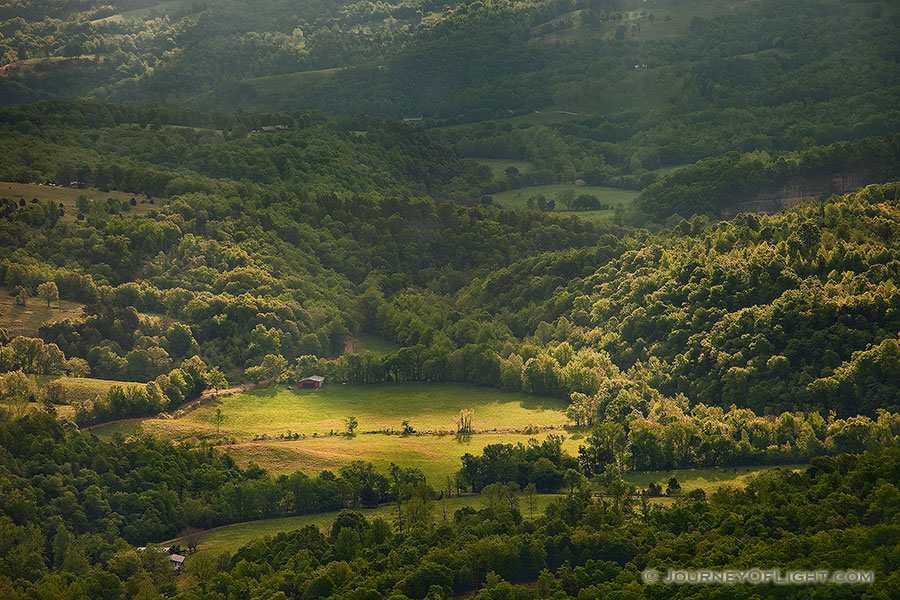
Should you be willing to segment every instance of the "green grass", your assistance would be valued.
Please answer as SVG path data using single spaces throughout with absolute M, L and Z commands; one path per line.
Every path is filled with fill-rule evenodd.
M 687 35 L 689 23 L 693 17 L 709 18 L 741 12 L 753 4 L 753 0 L 657 0 L 653 2 L 630 1 L 623 4 L 621 12 L 624 18 L 620 21 L 609 21 L 598 23 L 591 23 L 583 21 L 584 11 L 578 10 L 560 16 L 553 21 L 572 21 L 573 27 L 545 34 L 537 38 L 537 43 L 568 43 L 590 39 L 614 40 L 617 28 L 623 24 L 626 28 L 626 40 L 635 41 L 644 41 L 677 38 Z M 640 31 L 632 31 L 633 25 L 640 25 Z M 539 33 L 544 25 L 534 28 Z M 655 17 L 652 23 L 650 19 L 651 14 Z
M 254 86 L 261 94 L 277 96 L 282 96 L 290 94 L 296 89 L 320 80 L 330 78 L 340 68 L 330 68 L 317 70 L 296 72 L 277 75 L 245 79 L 241 82 Z
M 202 535 L 198 550 L 219 552 L 226 551 L 233 552 L 253 540 L 294 530 L 310 525 L 314 525 L 324 532 L 328 532 L 338 512 L 331 512 L 318 514 L 261 520 L 225 526 L 210 530 Z M 446 518 L 451 519 L 455 510 L 467 506 L 479 509 L 483 507 L 483 501 L 477 494 L 458 497 L 446 498 L 435 502 L 434 519 L 439 522 Z M 396 516 L 396 506 L 389 505 L 370 509 L 354 509 L 361 513 L 369 520 L 380 518 L 393 522 Z M 547 505 L 560 496 L 547 494 L 535 496 L 534 517 L 540 516 L 546 509 Z M 526 518 L 530 517 L 530 509 L 524 495 L 519 502 L 519 509 Z
M 136 434 L 141 428 L 142 419 L 137 418 L 126 419 L 87 428 L 92 434 L 104 441 L 108 441 L 112 439 L 115 434 L 118 433 L 125 437 Z
M 515 167 L 521 174 L 532 170 L 532 164 L 526 161 L 511 159 L 479 158 L 473 158 L 473 160 L 486 165 L 490 168 L 495 179 L 503 179 L 506 177 L 505 170 L 509 167 Z
M 460 468 L 460 456 L 467 452 L 480 453 L 485 444 L 526 442 L 532 437 L 543 439 L 549 427 L 561 434 L 569 421 L 564 413 L 567 403 L 558 399 L 536 397 L 467 385 L 413 383 L 353 386 L 327 384 L 319 391 L 288 389 L 278 385 L 213 400 L 179 418 L 132 420 L 98 427 L 91 431 L 100 438 L 108 439 L 117 432 L 128 435 L 140 427 L 143 432 L 175 440 L 209 439 L 230 442 L 223 448 L 244 466 L 251 461 L 275 473 L 288 473 L 299 470 L 309 473 L 337 469 L 355 460 L 366 460 L 385 470 L 392 463 L 421 468 L 431 481 L 441 482 Z M 455 435 L 455 421 L 461 409 L 474 409 L 473 429 L 477 432 L 464 441 L 458 441 Z M 357 416 L 359 427 L 354 437 L 346 437 L 343 419 L 349 415 Z M 392 430 L 398 433 L 405 418 L 419 434 L 405 437 L 383 432 Z M 226 416 L 218 438 L 213 418 L 217 408 Z M 290 432 L 304 435 L 296 440 L 280 440 L 276 436 Z M 577 454 L 577 442 L 567 440 L 567 450 Z M 253 438 L 264 434 L 270 439 L 257 441 Z
M 75 402 L 92 400 L 98 396 L 105 396 L 110 387 L 117 385 L 122 387 L 135 386 L 143 387 L 146 384 L 134 382 L 128 382 L 91 378 L 83 378 L 51 376 L 38 376 L 38 383 L 46 385 L 49 381 L 54 381 L 60 384 L 64 387 L 67 401 L 71 403 Z
M 263 441 L 239 443 L 227 447 L 227 452 L 243 467 L 251 461 L 276 474 L 288 474 L 299 470 L 310 474 L 325 470 L 335 471 L 355 460 L 371 462 L 384 473 L 391 463 L 421 469 L 430 484 L 437 488 L 444 487 L 447 476 L 451 476 L 461 468 L 461 456 L 466 453 L 478 455 L 489 444 L 527 444 L 531 437 L 542 441 L 547 434 L 484 433 L 473 435 L 459 441 L 455 435 L 426 435 L 402 437 L 397 435 L 372 434 L 350 437 L 342 436 L 330 436 L 289 441 Z M 555 432 L 567 436 L 563 446 L 570 454 L 577 455 L 578 445 L 585 442 L 570 439 L 563 431 Z
M 193 6 L 197 4 L 197 0 L 166 0 L 148 7 L 125 11 L 100 19 L 95 20 L 94 23 L 104 22 L 105 21 L 118 22 L 127 19 L 131 19 L 142 20 L 154 18 L 162 15 L 172 15 L 177 13 L 190 14 L 193 12 Z M 208 0 L 204 4 L 210 4 Z
M 75 414 L 75 409 L 73 406 L 63 405 L 57 405 L 55 406 L 57 417 L 65 419 L 73 419 Z M 43 405 L 38 402 L 29 402 L 25 410 L 25 414 L 34 414 L 44 411 Z M 7 403 L 0 401 L 0 406 L 11 410 Z
M 13 336 L 19 336 L 36 337 L 40 326 L 45 323 L 57 322 L 67 319 L 79 319 L 82 315 L 83 304 L 62 300 L 52 304 L 48 309 L 46 302 L 38 298 L 28 298 L 25 306 L 17 305 L 13 296 L 4 291 L 0 293 L 0 328 L 4 328 Z
M 658 483 L 665 489 L 670 478 L 675 477 L 681 486 L 682 492 L 689 492 L 696 489 L 702 489 L 709 493 L 722 486 L 742 487 L 750 477 L 761 472 L 782 469 L 801 470 L 805 468 L 806 464 L 792 464 L 788 465 L 771 465 L 689 469 L 682 469 L 667 471 L 641 472 L 631 472 L 624 475 L 627 481 L 641 488 L 645 489 L 652 482 Z
M 400 429 L 402 419 L 409 419 L 413 427 L 420 431 L 455 431 L 455 421 L 461 409 L 474 409 L 474 430 L 520 430 L 530 425 L 545 426 L 561 426 L 569 421 L 563 413 L 567 405 L 563 400 L 530 396 L 474 386 L 442 384 L 412 383 L 353 386 L 327 383 L 321 390 L 300 390 L 274 386 L 225 397 L 212 401 L 180 418 L 167 420 L 151 419 L 144 422 L 145 430 L 183 439 L 198 435 L 215 435 L 214 413 L 220 407 L 226 418 L 220 434 L 242 441 L 250 440 L 255 434 L 273 436 L 290 431 L 308 435 L 345 431 L 344 418 L 354 414 L 359 422 L 358 432 Z
M 54 406 L 59 417 L 70 419 L 74 418 L 75 412 L 75 403 L 86 401 L 92 401 L 96 398 L 105 396 L 109 388 L 114 385 L 126 386 L 131 385 L 143 386 L 146 384 L 89 378 L 79 378 L 60 376 L 36 376 L 37 385 L 41 387 L 52 381 L 60 383 L 64 389 L 64 404 Z M 43 410 L 42 405 L 38 403 L 31 403 L 28 408 L 28 412 L 37 412 Z
M 256 97 L 248 105 L 271 108 L 294 106 L 298 92 L 310 84 L 333 76 L 341 67 L 325 69 L 305 71 L 244 79 L 240 80 L 240 85 L 252 87 Z M 220 89 L 214 88 L 184 99 L 186 105 L 196 107 L 206 107 L 232 101 L 234 99 L 224 99 L 228 94 L 222 95 Z M 239 105 L 247 107 L 239 102 L 235 106 Z
M 29 204 L 34 197 L 43 202 L 50 201 L 63 204 L 65 213 L 62 219 L 67 222 L 75 222 L 78 211 L 75 200 L 82 195 L 94 201 L 99 201 L 111 198 L 127 202 L 133 197 L 138 198 L 138 205 L 130 207 L 130 211 L 121 213 L 122 216 L 135 215 L 144 215 L 154 208 L 160 206 L 159 200 L 155 200 L 155 205 L 139 202 L 143 199 L 140 195 L 116 191 L 110 191 L 104 192 L 94 188 L 75 189 L 75 188 L 33 184 L 26 184 L 10 182 L 0 182 L 0 197 L 8 198 L 17 202 L 24 198 Z
M 551 199 L 564 190 L 572 190 L 576 196 L 583 194 L 589 194 L 595 196 L 602 202 L 614 207 L 620 205 L 624 208 L 628 207 L 634 198 L 639 194 L 635 191 L 609 187 L 580 185 L 572 183 L 562 183 L 513 189 L 493 194 L 494 203 L 505 208 L 526 209 L 528 198 L 542 194 Z M 602 218 L 611 219 L 615 210 L 587 211 L 567 211 L 558 203 L 554 212 L 568 216 L 577 216 L 587 219 Z
M 684 163 L 686 164 L 670 165 L 662 167 L 649 172 L 656 174 L 658 178 L 662 178 L 684 167 L 689 166 L 690 163 Z
M 199 551 L 226 551 L 232 552 L 255 539 L 275 535 L 281 532 L 290 531 L 312 524 L 327 532 L 338 513 L 332 512 L 319 514 L 255 521 L 220 527 L 206 532 L 201 539 Z M 807 465 L 792 465 L 770 466 L 766 465 L 729 468 L 689 469 L 641 473 L 627 473 L 625 479 L 644 489 L 652 480 L 664 484 L 674 475 L 680 482 L 684 493 L 701 488 L 709 493 L 722 486 L 740 487 L 746 484 L 748 478 L 761 472 L 785 468 L 795 470 L 802 470 Z M 444 499 L 436 502 L 434 516 L 440 522 L 446 510 L 447 518 L 451 518 L 454 511 L 464 506 L 482 508 L 482 500 L 477 494 Z M 369 520 L 380 517 L 393 522 L 397 509 L 392 506 L 382 506 L 374 509 L 359 509 Z M 548 504 L 560 496 L 556 495 L 537 495 L 535 505 L 535 516 L 543 514 Z M 524 497 L 520 497 L 519 507 L 525 517 L 529 516 L 529 508 Z M 659 503 L 668 504 L 672 499 L 662 498 Z M 435 486 L 441 488 L 440 482 L 431 482 Z
M 353 337 L 349 346 L 351 346 L 350 351 L 359 353 L 369 351 L 380 356 L 391 354 L 399 350 L 400 346 L 395 343 L 376 335 L 364 334 Z

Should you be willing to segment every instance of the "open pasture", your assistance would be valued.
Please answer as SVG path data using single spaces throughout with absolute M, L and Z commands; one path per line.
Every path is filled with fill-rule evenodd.
M 338 513 L 331 512 L 318 514 L 253 521 L 215 528 L 204 533 L 198 547 L 199 551 L 232 552 L 256 539 L 294 530 L 312 524 L 327 532 Z M 745 466 L 733 468 L 687 469 L 662 472 L 629 473 L 624 477 L 630 482 L 644 489 L 651 481 L 666 483 L 669 477 L 675 476 L 681 484 L 684 493 L 700 488 L 709 493 L 722 486 L 743 487 L 750 477 L 761 472 L 782 469 L 801 470 L 806 465 L 788 465 L 768 466 Z M 434 517 L 439 523 L 445 516 L 450 520 L 454 511 L 465 506 L 481 508 L 484 502 L 480 495 L 462 495 L 435 501 Z M 356 509 L 368 519 L 383 518 L 392 523 L 396 516 L 396 506 L 386 505 L 371 509 Z M 535 497 L 534 515 L 538 516 L 544 513 L 548 504 L 561 496 L 552 494 L 540 494 Z M 530 517 L 528 504 L 524 495 L 519 498 L 519 507 L 524 517 Z M 672 498 L 654 498 L 652 503 L 667 505 L 672 503 Z
M 148 20 L 160 17 L 164 15 L 179 17 L 193 14 L 199 3 L 195 0 L 165 0 L 156 4 L 147 7 L 124 11 L 92 21 L 98 23 L 106 21 L 111 22 L 120 22 L 128 19 L 141 20 Z M 206 1 L 204 5 L 210 4 L 209 0 Z
M 256 539 L 298 529 L 310 525 L 314 525 L 327 534 L 339 512 L 330 512 L 308 515 L 260 520 L 219 527 L 203 533 L 198 547 L 198 551 L 232 552 Z M 454 512 L 460 508 L 470 506 L 478 510 L 485 505 L 480 495 L 463 495 L 435 501 L 433 517 L 436 522 L 441 522 L 445 518 L 451 520 Z M 368 509 L 363 508 L 353 509 L 363 514 L 369 521 L 380 517 L 392 523 L 396 517 L 396 505 L 385 505 Z M 534 517 L 543 513 L 550 502 L 559 497 L 558 495 L 535 495 Z M 522 495 L 519 500 L 519 509 L 526 518 L 530 518 L 530 509 L 526 498 Z
M 526 209 L 528 199 L 542 194 L 548 199 L 555 199 L 560 192 L 571 190 L 576 197 L 582 194 L 587 194 L 597 197 L 602 203 L 612 206 L 613 210 L 571 211 L 567 210 L 558 201 L 554 212 L 566 216 L 576 216 L 590 219 L 598 217 L 607 218 L 612 218 L 616 206 L 628 207 L 634 198 L 638 195 L 638 191 L 610 187 L 582 185 L 571 183 L 562 183 L 546 185 L 525 187 L 505 191 L 493 194 L 494 203 L 505 208 Z
M 701 488 L 709 494 L 722 486 L 743 487 L 751 477 L 762 472 L 783 469 L 798 471 L 803 469 L 808 465 L 802 464 L 789 464 L 785 465 L 749 465 L 743 466 L 672 470 L 668 471 L 636 472 L 629 472 L 624 475 L 625 480 L 641 489 L 646 489 L 651 482 L 659 484 L 665 489 L 670 478 L 675 477 L 680 484 L 682 492 L 686 493 Z
M 220 427 L 220 434 L 242 442 L 265 435 L 270 438 L 289 432 L 302 434 L 308 438 L 345 430 L 344 418 L 355 415 L 359 423 L 357 433 L 391 431 L 400 431 L 402 421 L 408 419 L 412 427 L 419 432 L 455 432 L 457 418 L 461 409 L 474 409 L 473 429 L 477 432 L 487 431 L 508 432 L 521 431 L 529 427 L 561 427 L 569 422 L 564 413 L 567 403 L 563 400 L 503 392 L 495 389 L 464 385 L 409 383 L 358 386 L 327 384 L 320 390 L 287 389 L 283 386 L 271 386 L 213 400 L 177 419 L 148 419 L 143 424 L 146 431 L 177 439 L 214 436 L 216 432 L 214 417 L 219 408 L 226 418 Z
M 25 306 L 16 304 L 15 298 L 9 292 L 0 292 L 0 328 L 4 328 L 13 337 L 17 336 L 36 337 L 40 326 L 45 323 L 49 323 L 71 319 L 79 319 L 82 315 L 82 304 L 65 300 L 60 300 L 54 303 L 48 308 L 45 301 L 35 297 L 27 299 Z
M 117 385 L 125 388 L 132 386 L 145 387 L 143 383 L 90 378 L 47 376 L 37 376 L 38 385 L 45 385 L 51 381 L 62 386 L 65 401 L 69 404 L 93 400 L 97 397 L 105 397 L 110 387 Z
M 93 188 L 84 188 L 80 189 L 67 187 L 9 182 L 0 182 L 0 197 L 5 197 L 17 203 L 23 198 L 28 204 L 35 198 L 42 202 L 49 201 L 63 204 L 65 213 L 62 219 L 68 222 L 75 222 L 78 212 L 75 200 L 82 195 L 95 202 L 104 201 L 108 198 L 114 198 L 122 202 L 129 202 L 132 197 L 137 198 L 137 206 L 130 206 L 130 211 L 121 213 L 124 216 L 133 215 L 144 215 L 158 205 L 157 200 L 153 206 L 147 202 L 142 204 L 140 200 L 147 200 L 143 195 L 134 194 L 111 190 L 106 192 Z
M 405 467 L 420 468 L 430 484 L 437 489 L 445 489 L 447 477 L 451 477 L 462 467 L 461 456 L 467 453 L 478 455 L 488 444 L 526 444 L 533 438 L 542 441 L 548 434 L 483 433 L 459 439 L 454 435 L 439 436 L 435 435 L 407 436 L 377 434 L 359 435 L 353 437 L 335 436 L 289 441 L 246 442 L 229 446 L 225 449 L 242 467 L 252 462 L 274 473 L 287 474 L 298 470 L 308 473 L 316 473 L 323 470 L 336 470 L 354 461 L 360 460 L 372 463 L 384 473 L 392 463 Z M 563 431 L 556 431 L 566 437 L 563 447 L 569 454 L 577 455 L 578 445 L 585 442 L 573 440 Z
M 489 167 L 495 179 L 503 179 L 506 177 L 505 172 L 507 168 L 512 167 L 516 168 L 521 174 L 532 170 L 532 166 L 530 162 L 521 160 L 502 158 L 487 158 L 475 157 L 474 160 Z
M 347 350 L 349 352 L 360 353 L 368 351 L 381 356 L 391 354 L 401 349 L 400 346 L 379 336 L 370 334 L 362 334 L 354 337 L 349 340 Z

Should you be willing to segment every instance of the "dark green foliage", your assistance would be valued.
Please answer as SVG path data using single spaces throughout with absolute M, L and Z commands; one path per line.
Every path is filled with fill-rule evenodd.
M 463 466 L 459 473 L 464 484 L 477 493 L 486 486 L 495 483 L 514 482 L 523 488 L 530 483 L 534 483 L 538 491 L 544 493 L 557 491 L 562 486 L 564 470 L 577 466 L 575 460 L 561 450 L 563 437 L 550 434 L 541 444 L 534 439 L 526 446 L 522 444 L 492 444 L 485 447 L 481 456 L 474 456 L 468 453 L 461 458 Z
M 0 485 L 5 485 L 0 517 L 2 537 L 0 589 L 6 598 L 53 598 L 87 588 L 92 598 L 115 597 L 139 584 L 185 599 L 228 596 L 247 589 L 270 596 L 282 593 L 301 598 L 382 598 L 400 594 L 408 598 L 443 598 L 475 591 L 477 598 L 516 598 L 639 597 L 652 592 L 666 596 L 675 591 L 683 598 L 706 598 L 709 586 L 644 587 L 639 578 L 643 568 L 682 568 L 873 569 L 875 582 L 864 586 L 840 586 L 841 597 L 889 596 L 898 583 L 896 557 L 900 449 L 894 446 L 863 454 L 816 458 L 805 472 L 773 471 L 753 478 L 744 489 L 723 488 L 707 497 L 700 490 L 678 495 L 678 481 L 664 482 L 675 503 L 665 509 L 657 505 L 635 512 L 631 490 L 596 499 L 578 490 L 549 504 L 543 517 L 529 521 L 503 502 L 481 509 L 459 509 L 451 520 L 419 526 L 404 534 L 391 534 L 383 520 L 368 523 L 357 514 L 343 511 L 328 537 L 312 526 L 255 541 L 232 554 L 213 558 L 204 581 L 170 588 L 171 568 L 152 547 L 138 556 L 122 541 L 114 516 L 146 511 L 121 529 L 129 535 L 170 510 L 174 520 L 220 495 L 265 503 L 266 494 L 284 493 L 294 478 L 253 479 L 212 452 L 181 449 L 144 439 L 117 445 L 89 443 L 86 435 L 63 431 L 50 418 L 33 418 L 0 427 L 3 444 L 9 454 L 1 464 Z M 729 586 L 729 597 L 748 598 L 779 589 L 766 586 Z M 307 495 L 330 480 L 302 478 Z M 39 508 L 29 498 L 38 493 L 54 497 L 52 504 Z M 102 534 L 83 533 L 98 519 L 109 523 Z M 147 488 L 148 479 L 168 485 L 165 494 Z M 60 467 L 61 460 L 80 470 L 79 479 Z M 254 495 L 247 486 L 261 486 Z
M 767 153 L 742 154 L 735 152 L 701 161 L 692 166 L 681 169 L 648 187 L 635 201 L 635 206 L 647 216 L 659 221 L 674 214 L 690 217 L 695 214 L 718 215 L 743 208 L 740 203 L 776 192 L 777 188 L 793 182 L 800 188 L 811 187 L 817 178 L 826 180 L 826 187 L 832 178 L 846 177 L 871 183 L 896 180 L 900 175 L 900 135 L 886 138 L 869 138 L 854 142 L 846 142 L 771 156 Z M 765 206 L 768 211 L 775 206 Z
M 104 532 L 109 541 L 121 536 L 134 546 L 170 538 L 186 527 L 206 528 L 230 522 L 331 511 L 346 505 L 358 506 L 358 479 L 349 471 L 336 477 L 329 472 L 313 478 L 300 473 L 276 478 L 252 465 L 245 470 L 236 467 L 231 458 L 210 448 L 192 449 L 148 438 L 108 443 L 59 423 L 48 415 L 40 414 L 13 421 L 0 422 L 0 444 L 4 450 L 0 460 L 0 513 L 10 518 L 15 525 L 46 524 L 51 538 L 59 522 L 76 535 Z M 382 501 L 393 500 L 385 477 L 367 465 L 383 494 Z M 363 535 L 368 525 L 357 520 L 353 522 Z
M 880 407 L 897 412 L 893 345 L 900 327 L 894 307 L 900 300 L 894 285 L 898 251 L 894 212 L 900 200 L 897 184 L 869 187 L 856 194 L 805 205 L 775 216 L 740 215 L 733 221 L 711 225 L 699 216 L 652 237 L 644 232 L 624 237 L 602 236 L 594 247 L 549 253 L 524 259 L 475 280 L 450 301 L 423 292 L 390 299 L 378 311 L 377 323 L 385 336 L 410 347 L 426 338 L 432 345 L 423 351 L 427 378 L 457 379 L 450 356 L 470 351 L 468 377 L 482 371 L 506 389 L 570 397 L 575 391 L 584 396 L 572 418 L 588 425 L 592 418 L 620 420 L 635 411 L 646 417 L 651 404 L 665 397 L 679 404 L 750 408 L 760 415 L 806 408 L 848 416 L 863 414 L 874 417 Z

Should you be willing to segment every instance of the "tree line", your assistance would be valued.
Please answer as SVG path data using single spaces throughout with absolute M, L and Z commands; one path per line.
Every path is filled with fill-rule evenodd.
M 859 454 L 816 458 L 803 472 L 774 471 L 752 477 L 745 487 L 675 493 L 671 505 L 659 505 L 618 478 L 607 481 L 599 498 L 577 483 L 563 496 L 550 503 L 542 515 L 534 515 L 529 494 L 518 494 L 505 485 L 486 486 L 480 504 L 447 513 L 414 490 L 422 485 L 418 473 L 397 468 L 388 475 L 387 489 L 406 489 L 408 511 L 392 522 L 381 517 L 370 521 L 357 512 L 344 509 L 324 532 L 314 525 L 254 541 L 233 553 L 210 550 L 191 556 L 177 586 L 168 559 L 151 545 L 139 553 L 132 545 L 171 535 L 177 524 L 264 515 L 271 508 L 287 512 L 331 506 L 354 507 L 354 490 L 369 489 L 371 468 L 359 463 L 336 475 L 325 472 L 314 478 L 298 474 L 274 479 L 259 468 L 238 469 L 227 456 L 203 449 L 193 450 L 146 438 L 110 444 L 65 428 L 44 415 L 0 424 L 5 452 L 0 462 L 0 525 L 5 543 L 0 548 L 0 589 L 7 598 L 107 597 L 112 598 L 225 598 L 252 590 L 257 594 L 306 598 L 443 599 L 472 591 L 478 600 L 601 597 L 641 598 L 650 590 L 639 578 L 644 568 L 709 568 L 710 563 L 733 569 L 749 563 L 765 568 L 873 569 L 873 584 L 821 587 L 821 593 L 847 598 L 889 592 L 897 583 L 897 571 L 883 561 L 894 541 L 899 493 L 895 484 L 900 455 L 896 445 Z M 760 593 L 760 586 L 733 586 L 728 592 L 739 599 Z M 707 597 L 705 586 L 681 586 L 677 591 L 688 598 Z M 660 594 L 675 591 L 657 583 Z

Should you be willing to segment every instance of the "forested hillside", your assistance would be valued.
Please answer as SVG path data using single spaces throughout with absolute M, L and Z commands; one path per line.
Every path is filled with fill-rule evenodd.
M 880 0 L 135 0 L 0 0 L 0 600 L 526 600 L 783 598 L 900 599 L 900 4 Z M 669 569 L 814 570 L 831 579 L 808 585 L 672 585 L 652 580 Z
M 496 331 L 493 351 L 477 362 L 477 381 L 535 393 L 568 395 L 575 391 L 596 397 L 601 416 L 644 412 L 657 393 L 725 407 L 734 404 L 767 413 L 803 406 L 845 414 L 874 414 L 877 409 L 896 407 L 897 387 L 893 376 L 898 338 L 896 275 L 898 186 L 891 183 L 769 217 L 745 214 L 730 222 L 711 224 L 698 217 L 655 235 L 604 236 L 594 247 L 553 252 L 519 261 L 474 281 L 451 299 L 424 292 L 396 298 L 380 312 L 379 329 L 402 344 L 414 344 L 432 331 L 444 331 L 451 345 L 480 340 L 462 332 Z
M 0 532 L 0 591 L 4 598 L 176 598 L 184 599 L 249 597 L 354 598 L 444 598 L 473 591 L 480 600 L 595 597 L 643 598 L 647 592 L 670 595 L 674 586 L 643 586 L 640 571 L 721 567 L 798 569 L 871 571 L 873 583 L 815 587 L 838 598 L 891 597 L 899 584 L 896 551 L 900 469 L 900 453 L 896 447 L 815 460 L 802 474 L 784 470 L 754 478 L 744 490 L 724 489 L 710 495 L 697 489 L 664 508 L 620 481 L 609 486 L 609 496 L 594 499 L 586 490 L 573 491 L 552 503 L 541 518 L 526 518 L 529 508 L 503 483 L 486 490 L 483 509 L 461 508 L 435 526 L 427 526 L 427 515 L 434 512 L 433 492 L 415 471 L 396 469 L 388 479 L 361 462 L 339 473 L 273 478 L 259 469 L 238 470 L 226 457 L 204 450 L 192 450 L 149 439 L 108 444 L 39 416 L 0 425 L 4 453 L 0 459 Z M 130 545 L 148 535 L 165 536 L 180 524 L 261 516 L 274 512 L 297 514 L 334 505 L 359 506 L 360 499 L 378 498 L 401 500 L 408 517 L 397 529 L 381 518 L 370 522 L 357 512 L 343 511 L 325 533 L 312 526 L 260 540 L 235 552 L 200 553 L 187 565 L 187 574 L 176 578 L 166 556 L 153 546 L 138 551 Z M 755 598 L 785 587 L 737 585 L 726 588 L 732 598 Z M 707 598 L 711 586 L 677 586 L 680 598 Z
M 130 204 L 85 202 L 78 215 L 61 216 L 57 205 L 6 199 L 2 275 L 6 289 L 34 296 L 41 283 L 54 281 L 63 299 L 85 303 L 85 319 L 44 326 L 39 334 L 68 358 L 85 358 L 96 377 L 150 381 L 197 352 L 208 366 L 221 366 L 232 378 L 272 357 L 320 357 L 320 367 L 347 381 L 421 380 L 460 381 L 567 398 L 575 391 L 596 398 L 597 413 L 643 411 L 657 395 L 724 407 L 734 404 L 764 413 L 807 407 L 849 416 L 897 408 L 893 369 L 899 324 L 896 313 L 897 185 L 872 186 L 860 193 L 768 217 L 747 216 L 713 225 L 698 217 L 653 235 L 535 213 L 517 213 L 416 196 L 420 187 L 465 189 L 466 166 L 412 127 L 374 121 L 297 123 L 290 130 L 225 139 L 213 129 L 140 123 L 150 111 L 94 105 L 10 109 L 6 117 L 7 170 L 64 181 L 74 172 L 91 183 L 168 195 L 147 214 L 132 213 Z M 336 362 L 323 360 L 343 353 L 348 334 L 375 330 L 406 348 L 387 360 L 348 356 Z M 338 141 L 347 149 L 326 160 L 299 162 L 297 154 Z M 81 127 L 67 123 L 69 114 L 88 108 Z M 184 139 L 207 135 L 206 143 L 178 145 Z M 30 115 L 35 130 L 24 132 L 22 115 Z M 351 157 L 359 161 L 353 170 L 342 166 Z M 360 194 L 376 185 L 383 194 Z M 241 164 L 256 176 L 242 177 Z
M 732 152 L 680 169 L 645 189 L 635 201 L 633 220 L 647 219 L 660 220 L 676 215 L 704 214 L 716 217 L 733 216 L 741 212 L 774 212 L 805 200 L 820 200 L 836 193 L 854 191 L 866 183 L 878 183 L 900 179 L 900 134 L 883 138 L 865 138 L 861 140 L 807 148 L 801 151 L 770 154 L 764 151 L 745 153 Z M 795 189 L 795 197 L 790 197 L 791 186 Z
M 0 52 L 9 64 L 0 80 L 0 97 L 7 103 L 86 97 L 135 102 L 174 102 L 205 110 L 242 108 L 322 111 L 346 115 L 370 114 L 396 118 L 424 118 L 424 126 L 477 123 L 432 131 L 463 156 L 526 160 L 543 179 L 643 188 L 654 180 L 657 167 L 684 164 L 733 151 L 783 151 L 888 133 L 898 129 L 897 7 L 894 3 L 824 0 L 744 2 L 740 1 L 532 0 L 525 2 L 317 2 L 301 4 L 273 0 L 251 3 L 217 0 L 200 3 L 65 3 L 44 16 L 41 3 L 20 2 L 0 4 Z

